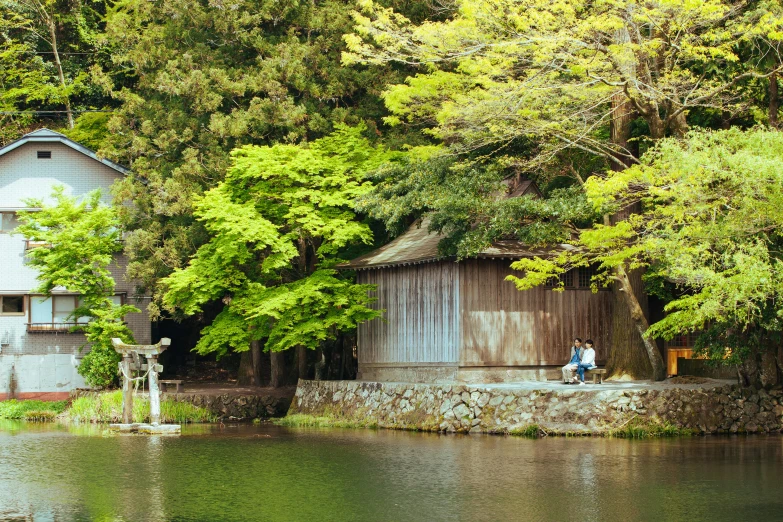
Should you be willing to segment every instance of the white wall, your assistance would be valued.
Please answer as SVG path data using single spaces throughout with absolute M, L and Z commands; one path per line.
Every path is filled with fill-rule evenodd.
M 63 393 L 78 387 L 85 387 L 85 382 L 76 370 L 80 360 L 73 354 L 51 354 L 49 355 L 0 355 L 0 396 L 6 396 L 10 393 L 11 377 L 13 373 L 15 384 L 15 393 L 20 394 L 45 393 Z

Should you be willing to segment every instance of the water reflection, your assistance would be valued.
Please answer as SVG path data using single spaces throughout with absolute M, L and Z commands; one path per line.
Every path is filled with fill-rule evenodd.
M 643 441 L 570 438 L 535 440 L 486 436 L 451 436 L 383 431 L 323 430 L 289 430 L 266 425 L 187 426 L 180 437 L 109 435 L 99 426 L 26 425 L 4 422 L 0 424 L 0 519 L 39 520 L 486 520 L 510 519 L 539 520 L 632 520 L 689 519 L 733 520 L 754 517 L 777 518 L 783 507 L 783 438 L 778 436 L 722 437 Z

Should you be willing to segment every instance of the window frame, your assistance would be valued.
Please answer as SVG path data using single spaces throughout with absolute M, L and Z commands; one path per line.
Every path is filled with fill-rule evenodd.
M 78 317 L 75 321 L 61 322 L 55 321 L 55 302 L 57 298 L 71 297 L 74 301 L 74 309 L 78 308 L 80 299 L 82 298 L 81 294 L 74 294 L 66 293 L 47 296 L 43 294 L 28 294 L 26 297 L 30 303 L 25 314 L 27 318 L 27 331 L 31 333 L 82 333 L 80 332 L 70 332 L 70 329 L 76 326 L 85 324 L 89 321 L 80 321 Z M 49 314 L 50 322 L 32 322 L 32 305 L 31 300 L 34 298 L 50 299 L 50 304 L 51 308 Z M 125 304 L 126 296 L 125 292 L 118 292 L 113 295 L 120 298 L 120 305 Z
M 13 317 L 26 316 L 28 311 L 27 299 L 24 294 L 4 294 L 0 296 L 0 316 L 9 317 Z M 3 312 L 3 300 L 7 297 L 22 297 L 22 312 Z

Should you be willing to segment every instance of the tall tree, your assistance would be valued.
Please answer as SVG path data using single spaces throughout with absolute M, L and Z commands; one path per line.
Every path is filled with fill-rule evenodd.
M 93 82 L 90 72 L 91 67 L 107 62 L 110 46 L 98 46 L 98 36 L 102 30 L 105 4 L 102 0 L 1 0 L 0 5 L 0 60 L 3 66 L 0 76 L 2 83 L 2 120 L 11 126 L 2 138 L 7 139 L 16 138 L 27 126 L 44 123 L 58 127 L 65 121 L 67 128 L 73 129 L 79 113 L 85 110 L 101 110 L 110 101 Z
M 724 0 L 693 2 L 582 1 L 502 0 L 498 2 L 456 1 L 452 18 L 440 23 L 414 24 L 396 12 L 369 2 L 362 4 L 354 34 L 346 36 L 350 50 L 344 57 L 345 62 L 379 63 L 400 62 L 422 67 L 422 72 L 387 90 L 384 98 L 392 114 L 388 122 L 425 125 L 428 132 L 448 145 L 449 152 L 465 155 L 491 154 L 512 173 L 521 171 L 548 181 L 567 172 L 579 185 L 599 170 L 573 159 L 600 158 L 618 171 L 638 161 L 636 147 L 630 143 L 634 115 L 638 115 L 642 136 L 655 141 L 669 134 L 683 136 L 688 130 L 687 116 L 692 112 L 737 113 L 748 108 L 742 97 L 746 83 L 774 75 L 780 64 L 769 66 L 769 55 L 778 53 L 783 17 L 779 2 L 735 3 Z M 645 331 L 648 326 L 635 275 L 617 264 L 614 277 L 619 316 L 615 318 L 616 332 Z M 616 369 L 638 375 L 646 373 L 644 360 L 618 351 L 644 347 L 654 377 L 666 377 L 657 346 L 647 337 L 636 335 L 633 343 L 616 342 Z M 527 240 L 530 214 L 521 213 L 511 227 L 500 219 L 487 221 L 489 226 Z M 466 255 L 483 245 L 470 230 L 462 235 L 456 250 Z M 552 215 L 538 214 L 539 218 L 578 229 L 580 224 L 562 218 L 552 203 Z M 457 213 L 453 216 L 467 228 L 477 216 Z M 548 241 L 561 241 L 565 230 L 553 233 Z M 517 146 L 522 140 L 530 143 L 521 152 Z M 737 50 L 757 50 L 742 55 L 742 64 Z
M 339 65 L 343 34 L 351 27 L 350 6 L 342 1 L 308 2 L 248 0 L 233 2 L 198 0 L 124 0 L 114 3 L 108 14 L 105 40 L 118 46 L 113 66 L 106 71 L 102 83 L 122 105 L 109 124 L 114 141 L 101 152 L 132 167 L 134 173 L 118 189 L 119 198 L 135 202 L 124 210 L 123 219 L 130 231 L 126 245 L 130 259 L 129 274 L 151 289 L 158 304 L 157 280 L 186 265 L 189 257 L 211 237 L 201 221 L 193 218 L 193 202 L 207 190 L 219 184 L 231 163 L 230 151 L 247 144 L 300 143 L 330 133 L 335 123 L 357 124 L 363 120 L 375 130 L 385 110 L 378 94 L 390 78 L 402 78 L 390 67 L 344 68 Z M 115 84 L 113 75 L 119 70 L 132 77 L 130 82 Z
M 522 260 L 514 266 L 527 274 L 513 280 L 524 289 L 574 266 L 599 265 L 597 283 L 614 279 L 616 266 L 649 267 L 655 277 L 676 289 L 666 308 L 669 314 L 649 328 L 645 336 L 669 338 L 683 333 L 700 332 L 699 352 L 725 364 L 744 365 L 746 381 L 757 381 L 762 360 L 772 360 L 774 382 L 777 374 L 774 360 L 783 371 L 783 358 L 779 349 L 783 330 L 783 310 L 779 305 L 783 291 L 783 259 L 781 255 L 783 220 L 783 170 L 778 159 L 783 153 L 783 135 L 763 128 L 749 131 L 734 130 L 711 132 L 692 132 L 683 140 L 665 139 L 643 157 L 641 164 L 603 178 L 594 177 L 587 181 L 587 195 L 598 211 L 608 213 L 638 202 L 642 210 L 612 224 L 598 225 L 581 233 L 575 249 L 552 259 Z
M 277 145 L 265 147 L 247 146 L 237 149 L 232 155 L 233 162 L 225 180 L 195 201 L 196 217 L 204 224 L 210 240 L 201 246 L 185 268 L 177 269 L 161 282 L 166 290 L 162 301 L 170 311 L 180 310 L 187 315 L 198 313 L 206 303 L 221 300 L 226 305 L 213 323 L 205 328 L 196 349 L 202 353 L 224 354 L 229 350 L 240 352 L 261 348 L 256 341 L 265 340 L 264 347 L 273 353 L 296 347 L 315 349 L 325 340 L 335 338 L 339 331 L 353 328 L 359 323 L 377 316 L 379 312 L 370 309 L 370 285 L 356 285 L 332 268 L 339 260 L 340 251 L 354 243 L 371 243 L 372 234 L 368 225 L 359 221 L 352 208 L 355 198 L 372 188 L 363 178 L 364 174 L 390 158 L 390 154 L 373 146 L 362 136 L 365 126 L 351 128 L 340 126 L 336 132 L 307 146 Z

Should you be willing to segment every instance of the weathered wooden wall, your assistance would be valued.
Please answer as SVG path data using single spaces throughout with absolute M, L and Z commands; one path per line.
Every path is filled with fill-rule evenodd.
M 361 325 L 358 330 L 358 351 L 359 363 L 400 363 L 414 365 L 422 363 L 457 363 L 460 331 L 458 309 L 458 274 L 460 265 L 449 261 L 360 271 L 359 283 L 378 285 L 376 309 L 386 309 L 383 317 Z
M 612 306 L 611 292 L 605 291 L 593 293 L 587 288 L 566 289 L 562 292 L 553 292 L 551 288 L 542 287 L 520 292 L 505 277 L 513 273 L 508 260 L 471 259 L 460 262 L 460 305 L 462 312 L 460 366 L 560 366 L 567 361 L 574 336 L 595 340 L 598 361 L 606 360 L 610 333 Z
M 607 290 L 593 294 L 588 288 L 572 288 L 559 293 L 545 287 L 520 292 L 505 277 L 512 273 L 509 260 L 472 259 L 456 263 L 449 261 L 359 271 L 359 283 L 378 285 L 376 308 L 387 310 L 382 318 L 360 325 L 358 333 L 359 365 L 380 365 L 413 366 L 439 363 L 471 367 L 559 367 L 567 361 L 573 336 L 595 340 L 599 363 L 607 359 L 610 335 L 612 296 Z

